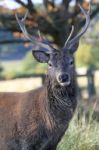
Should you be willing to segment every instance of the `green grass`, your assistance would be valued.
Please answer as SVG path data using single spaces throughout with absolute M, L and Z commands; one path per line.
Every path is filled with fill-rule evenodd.
M 77 117 L 77 112 L 70 124 L 68 130 L 67 130 L 65 135 L 61 142 L 60 143 L 57 149 L 58 150 L 99 150 L 99 122 L 96 121 L 92 119 L 93 112 L 91 112 L 90 115 L 89 119 L 86 119 L 85 115 L 82 115 L 82 116 L 79 121 Z

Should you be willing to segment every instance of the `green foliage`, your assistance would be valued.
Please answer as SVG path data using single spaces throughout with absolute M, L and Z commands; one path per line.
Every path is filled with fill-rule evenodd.
M 6 62 L 3 63 L 4 71 L 2 71 L 2 76 L 6 79 L 11 79 L 17 77 L 28 77 L 33 75 L 34 74 L 40 74 L 45 73 L 46 69 L 46 64 L 42 64 L 36 61 L 33 57 L 31 52 L 28 52 L 24 59 L 22 61 L 18 61 Z M 1 78 L 1 73 L 0 76 Z
M 71 122 L 69 127 L 64 137 L 58 147 L 58 150 L 99 150 L 99 126 L 98 122 L 92 120 L 92 114 L 90 114 L 89 120 L 86 121 L 86 118 L 84 114 L 80 119 L 79 121 L 77 115 L 78 114 L 76 114 Z
M 20 74 L 18 73 L 22 70 L 21 65 L 21 63 L 16 61 L 10 61 L 12 62 L 8 61 L 4 61 L 6 62 L 2 62 L 3 69 L 2 74 L 2 76 L 0 76 L 4 79 L 11 79 L 15 77 L 16 77 L 17 73 Z
M 45 73 L 46 67 L 46 65 L 44 64 L 42 64 L 36 61 L 33 57 L 31 52 L 27 53 L 27 54 L 25 58 L 22 63 L 23 69 L 22 68 L 23 72 L 30 73 L 36 73 L 34 74 L 39 73 L 37 74 L 41 73 Z
M 88 67 L 93 64 L 97 67 L 99 67 L 99 47 L 98 49 L 99 45 L 97 42 L 95 45 L 90 44 L 82 43 L 81 43 L 78 50 L 76 54 L 76 64 L 78 67 L 87 66 Z
M 93 62 L 98 68 L 99 66 L 99 43 L 98 42 L 94 45 L 92 45 L 91 50 Z
M 16 75 L 16 70 L 7 70 L 3 72 L 3 76 L 6 80 L 14 78 Z
M 91 57 L 92 57 L 90 52 L 91 48 L 91 46 L 89 45 L 87 45 L 83 43 L 84 44 L 80 44 L 79 48 L 76 55 L 76 62 L 77 66 L 88 66 L 90 63 Z
M 84 41 L 81 41 L 79 48 L 76 54 L 76 63 L 78 67 L 85 66 L 89 67 L 90 65 L 94 65 L 99 68 L 99 33 L 98 35 L 99 31 L 99 21 L 96 22 L 94 19 L 91 27 L 92 32 L 90 32 L 90 29 L 87 33 L 84 39 L 82 40 Z M 90 43 L 86 42 L 87 40 L 88 42 L 87 37 L 90 41 Z

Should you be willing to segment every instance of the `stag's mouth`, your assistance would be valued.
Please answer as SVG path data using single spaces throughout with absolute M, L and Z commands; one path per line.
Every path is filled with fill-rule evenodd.
M 59 82 L 60 85 L 64 87 L 65 86 L 69 86 L 70 85 L 70 81 L 66 82 Z

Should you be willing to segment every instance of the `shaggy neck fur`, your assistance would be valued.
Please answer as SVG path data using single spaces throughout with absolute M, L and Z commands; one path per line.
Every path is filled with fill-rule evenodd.
M 72 84 L 67 87 L 63 87 L 59 85 L 57 85 L 53 86 L 52 80 L 48 77 L 47 78 L 46 86 L 47 90 L 48 98 L 48 102 L 49 110 L 54 119 L 56 124 L 58 125 L 59 124 L 63 124 L 63 125 L 69 122 L 72 117 L 74 111 L 76 107 L 76 93 L 75 88 L 76 90 L 76 85 L 75 81 L 73 82 L 72 83 Z

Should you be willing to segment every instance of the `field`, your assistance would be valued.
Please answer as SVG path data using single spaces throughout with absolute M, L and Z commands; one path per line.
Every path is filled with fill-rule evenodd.
M 14 92 L 14 91 L 23 92 L 29 90 L 34 89 L 42 85 L 42 82 L 41 78 L 25 78 L 21 79 L 16 79 L 12 80 L 0 81 L 0 92 L 4 91 L 11 92 L 11 91 Z M 78 83 L 78 84 L 80 88 L 85 88 L 86 90 L 87 86 L 87 78 L 85 77 L 81 77 L 77 79 Z M 99 98 L 99 70 L 95 75 L 95 83 L 96 91 Z M 86 91 L 82 91 L 84 92 L 82 93 L 84 98 L 87 98 L 88 96 L 88 95 Z
M 15 91 L 19 92 L 23 92 L 29 90 L 34 89 L 42 85 L 42 83 L 41 78 L 30 78 L 26 79 L 28 78 L 25 78 L 21 79 L 17 79 L 4 81 L 0 81 L 0 92 L 6 92 L 4 91 L 11 92 L 17 92 Z

